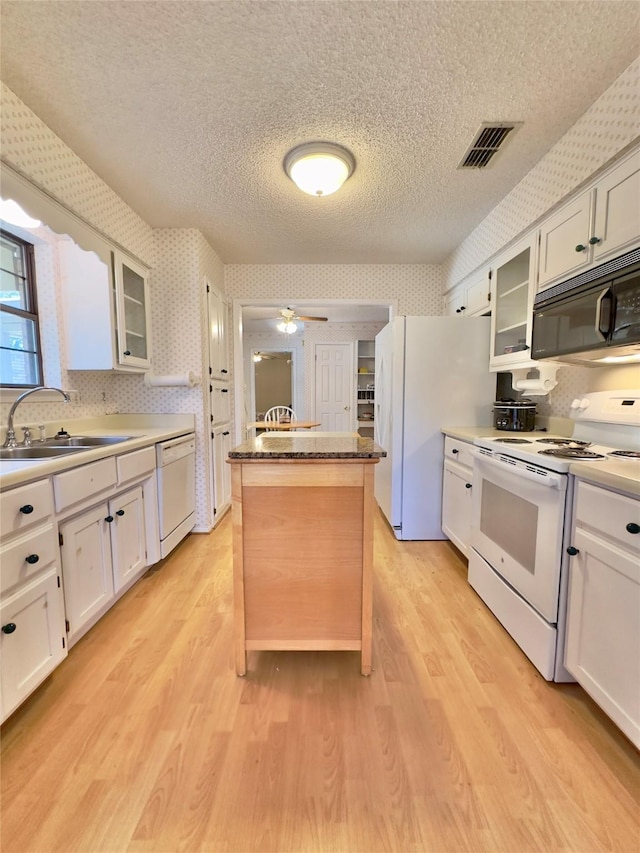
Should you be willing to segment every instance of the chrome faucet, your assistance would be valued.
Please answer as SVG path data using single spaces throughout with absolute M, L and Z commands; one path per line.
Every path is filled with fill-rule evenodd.
M 14 423 L 14 418 L 15 412 L 19 404 L 27 397 L 34 393 L 41 391 L 54 391 L 62 395 L 65 403 L 70 402 L 70 397 L 68 393 L 61 389 L 55 387 L 45 386 L 41 386 L 27 390 L 18 396 L 11 407 L 8 417 L 7 430 L 3 447 L 8 448 L 14 448 L 18 446 L 15 438 Z M 25 433 L 25 445 L 27 442 L 27 436 Z

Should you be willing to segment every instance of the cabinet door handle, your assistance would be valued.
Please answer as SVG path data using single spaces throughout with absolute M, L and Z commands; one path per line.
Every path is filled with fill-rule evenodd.
M 637 534 L 640 533 L 640 525 L 634 522 L 631 522 L 626 525 L 626 529 L 629 533 L 633 534 Z
M 466 489 L 470 489 L 472 488 L 472 484 L 470 483 L 466 483 L 465 486 Z
M 3 626 L 2 627 L 2 632 L 6 634 L 10 634 L 14 632 L 16 628 L 17 627 L 15 623 L 10 622 Z
M 113 516 L 109 515 L 106 518 L 105 516 L 105 521 L 108 523 L 112 523 L 114 519 Z
M 221 369 L 220 372 L 224 374 L 227 374 L 228 372 L 228 370 L 226 369 Z
M 125 350 L 123 353 L 124 356 L 129 356 L 131 355 L 131 351 L 129 350 Z
M 20 507 L 19 511 L 22 513 L 27 515 L 32 513 L 34 511 L 34 507 L 31 505 L 27 504 Z
M 116 511 L 116 515 L 120 516 L 124 516 L 125 512 L 123 509 L 118 509 L 120 510 Z
M 230 434 L 229 431 L 225 431 L 221 434 L 224 436 L 228 436 Z
M 600 243 L 601 239 L 595 236 L 594 236 L 589 239 L 589 244 L 592 245 L 596 245 Z
M 567 552 L 570 556 L 574 556 L 578 554 L 579 550 L 573 546 L 570 546 L 566 548 Z
M 228 389 L 226 389 L 222 388 L 224 389 L 220 389 L 221 393 L 228 393 Z
M 39 555 L 37 554 L 32 554 L 25 557 L 25 561 L 30 564 L 36 564 L 39 560 Z
M 578 253 L 586 251 L 588 247 L 587 246 L 582 244 L 579 244 L 575 246 L 575 251 Z
M 457 455 L 459 452 L 459 450 L 454 448 L 453 450 L 452 448 L 452 454 Z

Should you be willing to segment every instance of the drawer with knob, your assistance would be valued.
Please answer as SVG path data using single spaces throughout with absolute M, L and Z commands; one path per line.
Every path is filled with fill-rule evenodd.
M 58 550 L 56 533 L 53 524 L 43 526 L 36 531 L 31 531 L 24 535 L 12 537 L 8 544 L 4 544 L 0 551 L 0 593 L 4 594 L 19 585 L 31 580 L 50 564 L 57 561 Z
M 14 533 L 30 528 L 51 516 L 53 512 L 53 501 L 51 481 L 46 479 L 2 492 L 0 496 L 0 528 L 3 538 Z
M 575 512 L 579 525 L 592 530 L 613 543 L 617 544 L 627 550 L 637 551 L 640 556 L 640 501 L 628 496 L 609 491 L 579 480 L 576 491 Z

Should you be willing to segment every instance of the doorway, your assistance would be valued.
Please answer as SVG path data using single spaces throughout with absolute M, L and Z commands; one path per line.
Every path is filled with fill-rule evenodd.
M 289 350 L 278 351 L 274 350 L 253 350 L 251 355 L 253 371 L 252 384 L 253 392 L 252 396 L 253 420 L 259 421 L 263 419 L 264 413 L 273 406 L 282 405 L 294 408 L 294 395 L 293 376 L 294 352 Z

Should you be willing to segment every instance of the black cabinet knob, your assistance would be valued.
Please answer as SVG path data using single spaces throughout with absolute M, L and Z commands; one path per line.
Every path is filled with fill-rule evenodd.
M 587 248 L 588 247 L 582 244 L 578 244 L 577 246 L 576 244 L 575 251 L 578 253 L 585 251 Z
M 221 369 L 220 372 L 224 374 L 227 374 L 228 372 L 228 370 L 226 369 Z
M 570 546 L 566 548 L 567 552 L 570 556 L 574 556 L 578 554 L 579 550 L 573 546 Z
M 472 484 L 470 483 L 466 483 L 465 486 L 466 489 L 470 489 L 472 488 Z
M 229 431 L 225 431 L 221 434 L 224 436 L 226 436 L 230 434 Z
M 25 561 L 30 564 L 36 564 L 39 560 L 39 555 L 35 554 L 31 554 L 31 555 L 26 556 Z
M 121 510 L 116 511 L 116 515 L 121 516 L 119 517 L 124 516 L 125 512 L 123 509 L 119 509 Z
M 14 632 L 16 628 L 17 627 L 15 623 L 7 623 L 6 625 L 2 626 L 2 632 L 6 634 L 10 634 Z
M 452 454 L 457 455 L 459 452 L 459 450 L 454 448 L 453 450 L 452 448 Z
M 221 393 L 228 393 L 228 389 L 222 388 L 224 389 L 220 389 Z
M 114 519 L 113 516 L 109 515 L 106 518 L 105 516 L 105 521 L 108 523 L 112 523 Z
M 125 350 L 123 354 L 125 356 L 129 356 L 131 355 L 131 351 L 129 350 Z
M 595 245 L 601 243 L 601 239 L 597 237 L 594 236 L 589 239 L 589 244 L 591 245 Z
M 34 509 L 35 508 L 31 505 L 27 504 L 19 508 L 20 512 L 27 515 L 33 513 Z
M 634 522 L 631 522 L 626 525 L 626 529 L 629 533 L 633 534 L 637 534 L 640 533 L 640 525 Z

